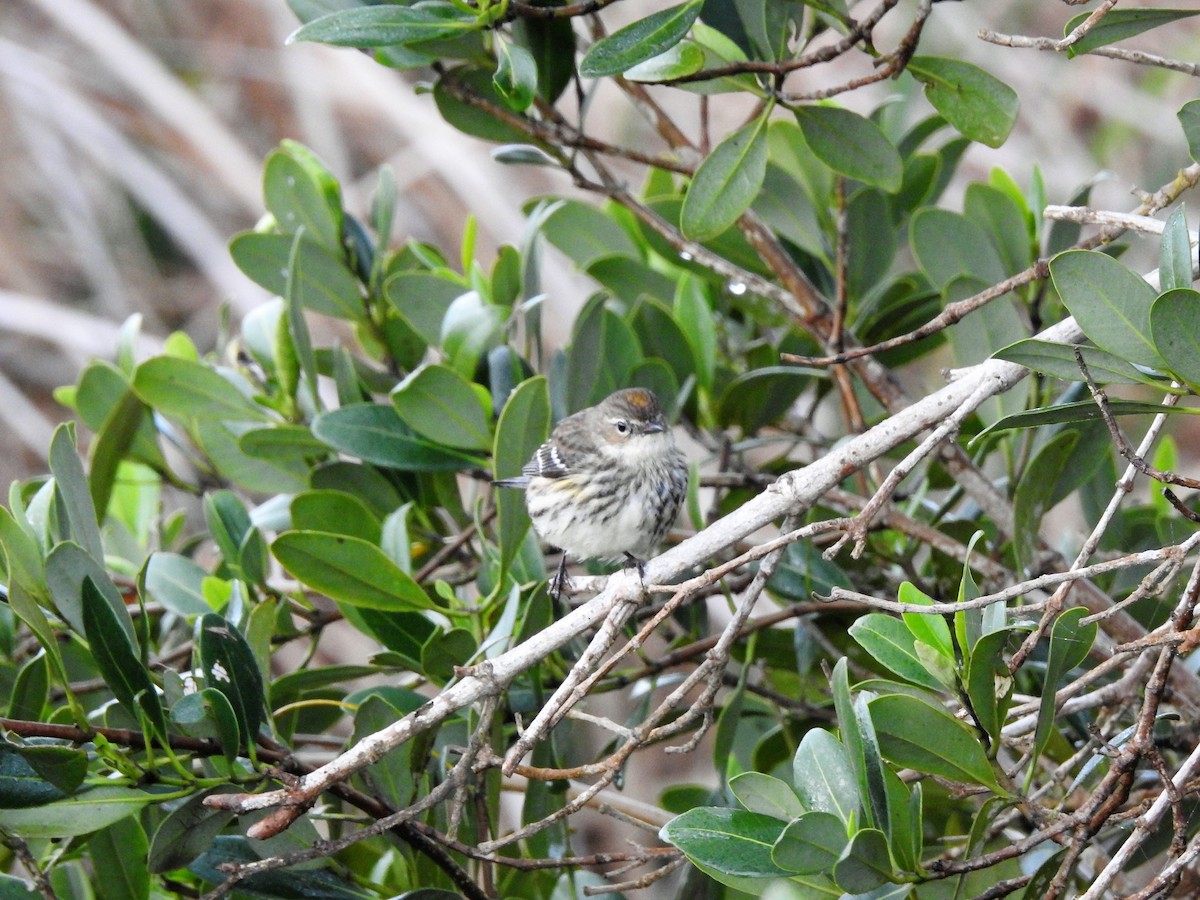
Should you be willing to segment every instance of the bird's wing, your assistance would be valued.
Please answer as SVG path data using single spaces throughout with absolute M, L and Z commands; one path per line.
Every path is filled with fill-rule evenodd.
M 569 474 L 570 468 L 559 446 L 554 441 L 547 441 L 540 446 L 526 465 L 522 468 L 522 475 L 529 477 L 560 478 Z

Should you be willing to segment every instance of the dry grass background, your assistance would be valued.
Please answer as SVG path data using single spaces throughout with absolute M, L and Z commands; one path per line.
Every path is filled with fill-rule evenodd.
M 236 315 L 262 300 L 261 292 L 235 269 L 224 248 L 230 235 L 253 224 L 260 214 L 259 167 L 263 156 L 283 137 L 297 138 L 316 150 L 343 181 L 352 209 L 365 210 L 377 165 L 390 162 L 400 179 L 402 202 L 394 239 L 426 238 L 455 253 L 468 212 L 477 216 L 482 253 L 521 234 L 523 199 L 570 186 L 544 170 L 504 168 L 492 162 L 488 146 L 442 123 L 430 99 L 411 90 L 414 77 L 385 70 L 355 51 L 283 43 L 296 22 L 283 0 L 3 0 L 0 17 L 0 483 L 41 470 L 51 428 L 66 415 L 48 396 L 56 385 L 72 382 L 87 357 L 110 355 L 119 323 L 141 314 L 147 350 L 172 329 L 184 329 L 205 349 L 217 344 L 224 304 Z M 1155 188 L 1186 159 L 1174 110 L 1197 93 L 1195 79 L 1096 58 L 1069 61 L 1051 54 L 994 47 L 974 38 L 978 28 L 1055 36 L 1078 7 L 1029 1 L 939 4 L 922 44 L 922 52 L 963 54 L 1016 86 L 1024 103 L 1017 131 L 1000 151 L 973 148 L 964 165 L 964 178 L 983 177 L 992 165 L 1002 164 L 1024 183 L 1034 161 L 1044 170 L 1052 201 L 1065 199 L 1078 184 L 1108 169 L 1100 203 L 1126 209 L 1130 187 Z M 552 302 L 568 308 L 581 300 L 588 287 L 563 267 L 551 264 L 545 277 Z M 1197 46 L 1198 29 L 1186 24 L 1156 33 L 1151 44 L 1161 53 L 1186 56 Z M 642 126 L 625 109 L 601 107 L 591 120 L 626 136 Z M 894 86 L 849 101 L 867 109 Z M 905 1 L 893 16 L 898 28 L 906 24 Z M 653 4 L 627 0 L 630 14 Z

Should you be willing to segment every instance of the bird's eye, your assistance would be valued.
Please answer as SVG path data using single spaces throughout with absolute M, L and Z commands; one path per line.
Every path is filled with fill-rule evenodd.
M 618 433 L 623 435 L 628 433 L 630 429 L 629 424 L 624 420 L 617 420 L 615 423 L 615 427 Z

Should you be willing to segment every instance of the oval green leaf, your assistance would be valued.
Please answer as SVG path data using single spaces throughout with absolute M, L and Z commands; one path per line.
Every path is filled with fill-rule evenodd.
M 1155 348 L 1165 361 L 1170 371 L 1195 391 L 1200 389 L 1200 293 L 1190 288 L 1178 288 L 1164 293 L 1153 302 L 1150 312 L 1150 329 Z
M 344 407 L 318 416 L 312 424 L 314 434 L 331 447 L 374 464 L 406 471 L 456 471 L 480 465 L 481 459 L 453 449 L 433 444 L 420 437 L 404 424 L 393 408 L 380 404 L 364 403 Z
M 703 0 L 691 0 L 685 3 L 660 11 L 633 23 L 596 42 L 579 62 L 579 74 L 587 79 L 618 74 L 660 55 L 681 41 L 700 14 Z
M 1163 363 L 1151 339 L 1150 312 L 1156 293 L 1140 276 L 1107 254 L 1086 250 L 1070 250 L 1056 256 L 1050 263 L 1051 278 L 1061 298 L 1084 332 L 1096 345 L 1125 360 L 1157 369 Z
M 271 546 L 272 552 L 288 572 L 305 584 L 337 601 L 354 606 L 386 611 L 405 611 L 435 609 L 435 605 L 415 581 L 386 556 L 380 548 L 358 538 L 316 531 L 289 531 L 279 536 Z
M 1018 95 L 1011 87 L 973 64 L 955 59 L 927 56 L 914 56 L 906 70 L 925 86 L 926 97 L 934 108 L 962 135 L 991 147 L 998 147 L 1004 143 L 1014 124 L 1019 107 Z
M 718 144 L 699 166 L 690 184 L 681 211 L 680 224 L 683 235 L 694 240 L 708 240 L 717 236 L 733 225 L 752 203 L 762 186 L 766 174 L 767 151 L 766 117 L 762 116 L 729 135 Z
M 434 364 L 420 367 L 408 375 L 390 394 L 392 405 L 400 417 L 410 428 L 436 443 L 464 450 L 487 450 L 491 448 L 490 403 L 484 391 L 450 368 Z
M 680 849 L 691 859 L 702 865 L 730 875 L 757 878 L 786 876 L 789 872 L 772 861 L 772 850 L 787 824 L 780 820 L 760 814 L 724 808 L 699 807 L 690 810 L 672 820 L 660 831 L 660 837 Z
M 900 189 L 903 175 L 903 167 L 899 153 L 880 127 L 870 120 L 849 110 L 830 106 L 803 106 L 795 109 L 795 116 L 807 144 L 815 156 L 837 173 L 892 193 Z

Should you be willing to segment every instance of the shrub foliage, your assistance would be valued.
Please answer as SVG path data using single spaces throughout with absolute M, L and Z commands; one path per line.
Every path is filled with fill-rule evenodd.
M 1194 244 L 1177 198 L 1200 180 L 1200 165 L 1178 160 L 1179 175 L 1124 214 L 1051 206 L 1036 166 L 967 183 L 956 169 L 972 145 L 1001 146 L 1019 117 L 1018 93 L 971 60 L 921 53 L 921 39 L 962 7 L 824 0 L 687 0 L 683 3 L 289 0 L 301 24 L 292 38 L 367 51 L 381 65 L 414 72 L 446 122 L 494 145 L 495 166 L 545 166 L 560 176 L 563 194 L 529 201 L 524 234 L 485 256 L 466 222 L 460 248 L 393 239 L 397 183 L 382 169 L 368 215 L 347 210 L 337 177 L 304 145 L 284 141 L 263 164 L 264 219 L 229 243 L 234 263 L 276 298 L 251 312 L 213 354 L 175 333 L 158 356 L 138 359 L 132 320 L 111 359 L 92 361 L 57 397 L 78 419 L 54 433 L 47 476 L 12 485 L 0 522 L 8 600 L 0 609 L 0 676 L 9 689 L 0 754 L 0 823 L 8 868 L 0 892 L 49 896 L 560 897 L 645 889 L 658 895 L 811 898 L 1158 896 L 1181 887 L 1197 848 L 1193 819 L 1200 681 L 1187 660 L 1200 584 L 1192 480 L 1166 426 L 1193 413 L 1200 373 Z M 559 418 L 630 384 L 653 388 L 670 411 L 694 462 L 686 513 L 645 575 L 575 576 L 576 595 L 556 600 L 546 592 L 547 563 L 517 493 L 492 491 L 490 477 L 514 475 Z M 1120 42 L 1195 13 L 1101 8 L 1065 22 L 1064 40 L 989 36 L 1022 52 L 1129 57 Z M 550 244 L 593 283 L 561 349 L 547 350 L 540 262 Z M 850 108 L 860 88 L 890 79 L 897 96 L 865 115 Z M 1120 260 L 1128 242 L 1159 251 L 1156 272 L 1135 271 Z M 1200 100 L 1178 111 L 1193 156 L 1200 158 Z M 582 842 L 579 829 L 596 823 L 633 841 Z M 630 111 L 649 123 L 639 139 L 613 121 Z M 331 664 L 322 651 L 342 640 L 362 648 Z

